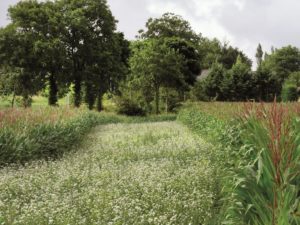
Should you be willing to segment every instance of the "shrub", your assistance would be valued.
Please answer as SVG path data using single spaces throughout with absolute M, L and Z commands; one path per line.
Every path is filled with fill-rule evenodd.
M 296 86 L 294 85 L 286 85 L 283 87 L 282 94 L 282 100 L 285 102 L 293 102 L 298 101 L 298 91 Z
M 121 98 L 117 100 L 118 112 L 119 114 L 123 114 L 129 116 L 145 116 L 146 114 L 145 110 L 136 103 L 130 100 L 130 99 L 125 98 Z

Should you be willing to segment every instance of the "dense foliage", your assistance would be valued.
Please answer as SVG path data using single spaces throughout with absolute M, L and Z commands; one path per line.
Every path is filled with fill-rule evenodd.
M 12 163 L 22 163 L 29 161 L 40 159 L 55 158 L 62 156 L 66 152 L 70 150 L 74 144 L 79 143 L 82 137 L 93 127 L 99 123 L 98 116 L 93 113 L 89 113 L 82 111 L 77 111 L 65 109 L 46 109 L 44 110 L 12 110 L 0 112 L 0 166 Z
M 257 61 L 257 69 L 255 72 L 251 71 L 251 64 L 243 59 L 243 55 L 239 54 L 232 65 L 222 63 L 222 61 L 217 61 L 211 64 L 208 76 L 200 80 L 195 86 L 192 93 L 198 100 L 203 100 L 207 101 L 211 100 L 224 101 L 245 101 L 249 100 L 264 101 L 273 101 L 276 96 L 278 101 L 282 98 L 287 99 L 281 95 L 283 95 L 283 89 L 285 81 L 294 80 L 289 78 L 300 70 L 299 66 L 300 60 L 299 50 L 295 47 L 289 46 L 274 50 L 271 54 L 263 53 L 261 45 L 259 45 L 256 53 Z M 289 101 L 298 101 L 298 95 L 294 91 L 293 96 Z M 297 83 L 292 82 L 292 86 L 296 87 L 296 90 L 299 87 Z
M 175 110 L 179 103 L 189 99 L 193 99 L 205 101 L 273 101 L 276 96 L 277 100 L 292 101 L 297 101 L 299 84 L 290 77 L 300 71 L 300 52 L 298 48 L 292 46 L 288 46 L 277 49 L 272 49 L 271 53 L 265 52 L 259 43 L 256 55 L 257 67 L 256 71 L 252 71 L 252 61 L 239 49 L 227 43 L 222 43 L 216 39 L 211 40 L 195 32 L 188 21 L 178 15 L 171 13 L 166 13 L 157 18 L 150 18 L 147 22 L 144 30 L 140 30 L 136 40 L 130 42 L 126 40 L 123 34 L 116 31 L 116 21 L 109 8 L 106 0 L 97 1 L 91 0 L 62 0 L 48 1 L 26 0 L 18 3 L 9 9 L 10 24 L 0 30 L 0 95 L 11 99 L 11 105 L 15 106 L 15 100 L 21 96 L 23 106 L 28 107 L 32 102 L 32 96 L 44 93 L 48 96 L 48 105 L 57 106 L 59 98 L 71 93 L 74 106 L 78 107 L 84 102 L 90 110 L 96 106 L 99 111 L 103 110 L 102 97 L 108 92 L 117 102 L 129 102 L 146 113 L 158 113 L 162 111 L 168 112 Z
M 108 91 L 115 91 L 119 80 L 123 79 L 127 72 L 129 49 L 129 43 L 124 38 L 123 34 L 116 32 L 116 22 L 107 5 L 105 0 L 98 1 L 86 0 L 75 1 L 71 0 L 43 1 L 22 1 L 9 9 L 9 15 L 12 21 L 8 26 L 0 29 L 0 66 L 16 75 L 0 79 L 1 86 L 10 94 L 19 95 L 23 97 L 24 106 L 30 106 L 30 100 L 32 96 L 45 88 L 49 88 L 49 105 L 57 105 L 59 91 L 64 89 L 67 93 L 71 84 L 74 96 L 74 106 L 79 107 L 82 102 L 84 93 L 84 99 L 91 110 L 94 106 L 97 98 L 97 109 L 102 110 L 102 96 Z
M 241 110 L 239 114 L 232 122 L 226 118 L 220 119 L 218 116 L 215 105 L 209 105 L 201 113 L 201 107 L 194 105 L 189 105 L 179 113 L 178 119 L 200 135 L 208 140 L 215 145 L 214 161 L 218 164 L 219 168 L 217 176 L 222 187 L 221 197 L 219 203 L 219 211 L 217 211 L 219 220 L 217 224 L 223 223 L 228 224 L 292 224 L 290 225 L 299 224 L 299 184 L 300 180 L 299 173 L 299 147 L 298 133 L 299 123 L 298 119 L 299 113 L 299 108 L 296 104 L 281 105 L 274 103 L 269 105 L 261 104 L 247 104 L 238 106 Z M 228 108 L 229 105 L 223 105 L 218 104 L 220 109 Z M 229 111 L 225 110 L 226 114 L 237 115 Z

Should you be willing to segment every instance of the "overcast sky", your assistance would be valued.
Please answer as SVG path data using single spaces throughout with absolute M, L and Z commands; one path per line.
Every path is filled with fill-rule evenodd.
M 120 31 L 124 32 L 127 38 L 132 39 L 137 35 L 137 31 L 144 27 L 145 23 L 149 17 L 157 17 L 166 12 L 173 12 L 182 16 L 191 23 L 194 30 L 204 36 L 212 38 L 216 37 L 222 41 L 228 41 L 233 45 L 242 49 L 253 60 L 258 43 L 261 43 L 265 51 L 269 51 L 271 46 L 278 47 L 290 44 L 300 47 L 300 0 L 107 0 L 114 15 L 119 22 L 118 27 Z M 19 0 L 0 0 L 0 26 L 7 24 L 7 9 L 9 5 L 15 4 Z

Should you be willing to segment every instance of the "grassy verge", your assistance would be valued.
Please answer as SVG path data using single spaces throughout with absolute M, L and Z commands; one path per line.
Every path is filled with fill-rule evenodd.
M 216 118 L 214 114 L 210 114 L 206 111 L 200 111 L 197 105 L 188 105 L 180 111 L 177 120 L 185 125 L 195 133 L 201 137 L 198 138 L 203 138 L 214 146 L 211 152 L 210 163 L 215 169 L 215 177 L 218 188 L 217 191 L 216 198 L 213 210 L 215 220 L 210 223 L 213 224 L 221 224 L 225 221 L 226 213 L 226 209 L 228 206 L 228 194 L 232 191 L 231 187 L 232 181 L 231 177 L 232 173 L 232 170 L 238 162 L 239 158 L 239 149 L 241 145 L 241 141 L 240 137 L 241 133 L 238 124 L 222 119 Z

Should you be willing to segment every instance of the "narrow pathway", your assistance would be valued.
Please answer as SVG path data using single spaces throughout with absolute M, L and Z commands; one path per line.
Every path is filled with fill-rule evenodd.
M 57 224 L 85 224 L 206 224 L 211 215 L 209 210 L 213 203 L 214 191 L 214 170 L 209 163 L 209 153 L 211 146 L 195 136 L 183 126 L 175 122 L 162 122 L 160 123 L 128 124 L 120 124 L 101 126 L 97 127 L 87 138 L 82 148 L 59 161 L 35 163 L 17 171 L 13 169 L 5 169 L 0 171 L 0 224 L 20 224 L 24 225 Z

